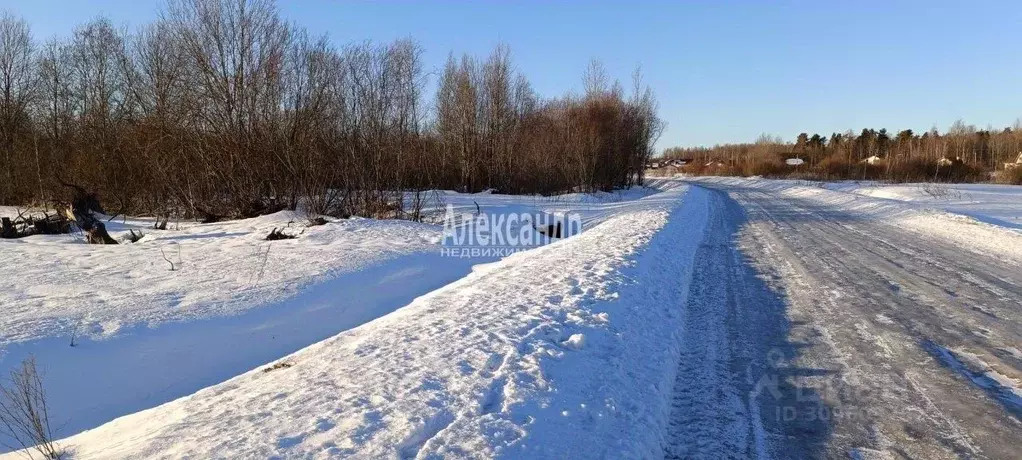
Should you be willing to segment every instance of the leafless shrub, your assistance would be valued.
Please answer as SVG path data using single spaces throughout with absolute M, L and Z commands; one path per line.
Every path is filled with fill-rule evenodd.
M 1018 166 L 1013 168 L 1007 169 L 1000 172 L 997 177 L 998 182 L 1006 184 L 1022 185 L 1022 166 Z
M 253 284 L 258 283 L 261 279 L 263 277 L 268 260 L 269 254 L 272 247 L 272 244 L 267 244 L 266 251 L 262 253 L 262 259 L 259 270 L 256 275 Z M 252 281 L 251 277 L 249 281 Z M 258 253 L 258 247 L 257 250 Z
M 961 199 L 962 195 L 959 190 L 952 188 L 945 184 L 939 183 L 925 183 L 920 186 L 924 193 L 937 200 L 954 200 Z
M 138 242 L 140 240 L 144 237 L 144 233 L 142 231 L 138 231 L 137 234 L 134 229 L 129 229 L 129 234 L 127 238 L 129 242 L 134 243 Z
M 161 254 L 163 258 L 170 266 L 170 271 L 175 271 L 176 269 L 174 262 L 169 258 L 167 257 L 163 248 L 161 248 Z
M 85 315 L 79 315 L 75 320 L 71 327 L 70 334 L 70 339 L 69 346 L 74 348 L 77 344 L 77 341 L 84 323 Z
M 31 459 L 33 450 L 42 455 L 44 459 L 60 459 L 63 455 L 63 450 L 54 442 L 49 423 L 47 401 L 41 378 L 37 370 L 35 358 L 31 356 L 25 359 L 20 367 L 11 371 L 9 382 L 0 385 L 0 430 L 4 436 L 15 441 L 18 445 L 5 447 L 24 450 Z

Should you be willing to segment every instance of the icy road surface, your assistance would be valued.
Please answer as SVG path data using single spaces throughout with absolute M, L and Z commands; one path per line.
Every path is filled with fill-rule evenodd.
M 879 218 L 747 181 L 698 181 L 711 192 L 708 234 L 696 257 L 691 291 L 685 307 L 682 347 L 665 450 L 666 458 L 1000 458 L 1019 458 L 1022 446 L 1022 270 L 1016 257 L 994 257 L 947 238 L 948 229 L 929 234 L 918 226 L 906 228 L 898 218 Z

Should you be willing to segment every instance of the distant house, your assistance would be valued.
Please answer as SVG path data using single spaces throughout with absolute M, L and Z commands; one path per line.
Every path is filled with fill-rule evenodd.
M 873 155 L 861 161 L 870 165 L 871 165 L 878 164 L 876 163 L 882 162 L 882 158 L 876 155 Z
M 1014 163 L 1005 163 L 1004 166 L 1004 170 L 1008 170 L 1016 168 L 1022 168 L 1022 152 L 1020 152 Z
M 692 161 L 691 159 L 671 159 L 657 162 L 651 162 L 646 165 L 647 169 L 653 169 L 673 167 L 678 168 L 682 167 L 686 165 Z
M 941 158 L 937 160 L 937 166 L 950 166 L 957 163 L 963 163 L 960 157 L 950 158 Z

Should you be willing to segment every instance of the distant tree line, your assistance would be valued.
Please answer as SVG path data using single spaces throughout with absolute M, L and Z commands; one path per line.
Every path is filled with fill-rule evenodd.
M 500 45 L 486 60 L 452 55 L 441 73 L 433 101 L 426 93 L 429 72 L 423 68 L 421 46 L 408 39 L 387 44 L 357 43 L 339 47 L 283 20 L 272 0 L 171 0 L 158 20 L 129 33 L 100 17 L 78 27 L 68 39 L 36 43 L 26 22 L 8 13 L 0 17 L 0 204 L 26 204 L 61 199 L 75 186 L 99 193 L 107 207 L 123 212 L 186 216 L 210 219 L 255 215 L 273 208 L 307 206 L 311 212 L 334 215 L 402 215 L 410 212 L 401 196 L 436 188 L 473 192 L 491 188 L 508 193 L 543 193 L 608 190 L 641 183 L 644 167 L 663 128 L 652 93 L 636 76 L 634 89 L 627 96 L 620 84 L 609 82 L 602 68 L 594 63 L 585 74 L 585 94 L 542 99 L 513 67 L 509 48 Z
M 674 147 L 664 150 L 663 157 L 670 159 L 694 159 L 687 169 L 695 174 L 758 175 L 776 177 L 794 177 L 826 180 L 841 179 L 867 179 L 897 181 L 985 181 L 993 178 L 1010 183 L 1022 183 L 1022 166 L 1005 170 L 1004 163 L 1014 163 L 1022 149 L 1022 123 L 1001 130 L 983 129 L 957 121 L 943 134 L 935 128 L 921 134 L 908 129 L 893 133 L 886 130 L 864 129 L 860 132 L 833 133 L 829 136 L 802 133 L 792 142 L 785 142 L 779 138 L 763 135 L 755 143 L 718 145 L 708 148 L 692 148 Z M 804 164 L 797 166 L 787 165 L 786 159 L 802 159 Z

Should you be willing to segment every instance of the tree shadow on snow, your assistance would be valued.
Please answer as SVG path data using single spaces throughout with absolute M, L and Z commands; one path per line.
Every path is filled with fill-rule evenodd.
M 749 357 L 746 364 L 747 382 L 753 382 L 747 389 L 758 409 L 764 434 L 765 447 L 773 458 L 818 458 L 827 456 L 826 449 L 832 435 L 835 416 L 840 410 L 829 403 L 818 390 L 821 384 L 825 386 L 834 370 L 799 365 L 799 357 L 812 352 L 818 338 L 803 333 L 810 325 L 790 320 L 788 309 L 790 301 L 781 287 L 768 281 L 778 281 L 781 277 L 775 273 L 768 273 L 773 267 L 759 267 L 738 248 L 741 229 L 748 223 L 748 216 L 735 201 L 723 194 L 714 194 L 724 202 L 720 208 L 725 214 L 730 249 L 736 261 L 735 275 L 744 288 L 735 297 L 743 316 L 735 324 L 738 336 L 748 338 Z M 834 217 L 848 218 L 849 214 Z

